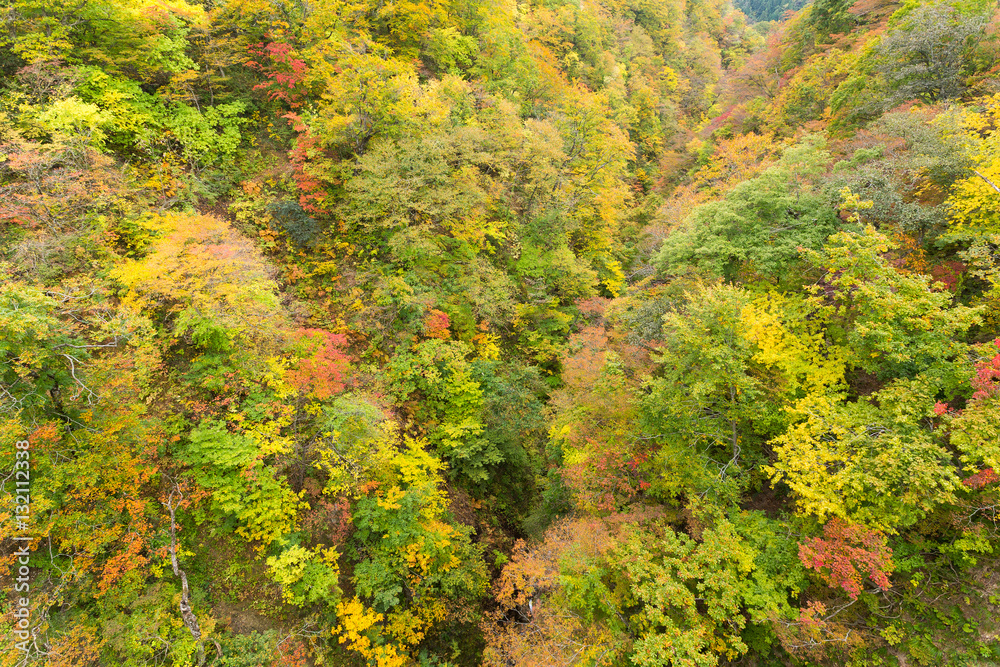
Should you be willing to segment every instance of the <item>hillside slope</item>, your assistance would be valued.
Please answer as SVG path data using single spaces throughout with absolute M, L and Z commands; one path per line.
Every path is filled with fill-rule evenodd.
M 815 1 L 761 35 L 733 5 L 712 0 L 553 2 L 167 2 L 14 0 L 4 8 L 0 49 L 0 459 L 2 542 L 4 665 L 826 665 L 995 664 L 1000 658 L 997 508 L 1000 500 L 1000 92 L 997 85 L 996 5 Z

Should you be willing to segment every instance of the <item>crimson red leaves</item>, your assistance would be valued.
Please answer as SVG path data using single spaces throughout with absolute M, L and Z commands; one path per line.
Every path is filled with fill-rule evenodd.
M 867 529 L 862 526 L 850 524 L 835 516 L 824 527 L 824 537 L 811 539 L 800 545 L 799 558 L 805 566 L 818 572 L 832 586 L 842 588 L 852 599 L 856 599 L 862 590 L 863 577 L 867 575 L 880 589 L 888 589 L 891 585 L 889 577 L 893 570 L 892 553 L 882 532 Z

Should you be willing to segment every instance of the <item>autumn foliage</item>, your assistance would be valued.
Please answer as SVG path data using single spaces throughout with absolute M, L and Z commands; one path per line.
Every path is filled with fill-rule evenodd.
M 974 0 L 798 0 L 378 1 L 9 0 L 0 12 L 0 630 L 31 638 L 0 655 L 3 665 L 363 665 L 378 667 L 713 667 L 720 665 L 994 664 L 1000 657 L 996 575 L 1000 549 L 1000 113 L 997 5 Z
M 301 347 L 301 355 L 294 367 L 287 372 L 286 378 L 290 385 L 300 391 L 321 400 L 327 399 L 344 389 L 349 366 L 348 358 L 343 351 L 346 341 L 344 335 L 313 329 L 303 329 L 296 332 L 297 345 Z
M 852 525 L 835 516 L 824 526 L 822 538 L 812 538 L 799 546 L 799 557 L 805 566 L 820 573 L 821 577 L 832 586 L 843 589 L 853 600 L 861 593 L 864 576 L 881 588 L 886 589 L 891 586 L 889 578 L 893 570 L 892 552 L 887 545 L 885 535 L 857 525 Z

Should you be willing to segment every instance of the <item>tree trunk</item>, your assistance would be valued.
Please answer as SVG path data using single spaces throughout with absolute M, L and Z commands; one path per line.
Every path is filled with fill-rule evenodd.
M 185 571 L 179 568 L 177 555 L 175 507 L 173 503 L 174 492 L 179 490 L 176 485 L 169 495 L 167 506 L 170 513 L 170 535 L 171 539 L 170 546 L 170 555 L 173 572 L 180 579 L 182 586 L 182 593 L 179 605 L 182 620 L 198 644 L 198 663 L 199 667 L 205 663 L 205 649 L 198 621 L 190 606 L 189 587 Z

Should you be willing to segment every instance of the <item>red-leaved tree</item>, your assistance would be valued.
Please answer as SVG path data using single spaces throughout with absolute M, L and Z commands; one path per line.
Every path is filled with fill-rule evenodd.
M 824 580 L 832 586 L 842 588 L 853 600 L 860 594 L 863 577 L 867 575 L 879 588 L 886 589 L 892 586 L 888 578 L 893 569 L 892 554 L 884 534 L 834 517 L 824 527 L 824 538 L 812 538 L 799 546 L 799 558 L 805 566 L 818 572 Z
M 300 107 L 307 94 L 305 79 L 309 68 L 305 61 L 295 57 L 293 47 L 284 42 L 272 42 L 265 45 L 261 43 L 251 44 L 248 49 L 252 57 L 247 62 L 247 66 L 263 74 L 268 80 L 254 86 L 254 90 L 263 90 L 270 101 L 279 100 L 285 102 L 293 109 Z

